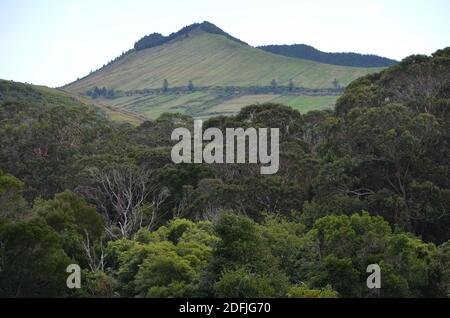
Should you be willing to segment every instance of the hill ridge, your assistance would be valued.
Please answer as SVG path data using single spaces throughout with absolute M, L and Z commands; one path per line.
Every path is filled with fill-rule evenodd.
M 323 52 L 309 45 L 303 44 L 293 44 L 291 45 L 272 45 L 258 46 L 257 48 L 274 54 L 294 58 L 314 61 L 322 63 L 341 66 L 358 67 L 388 67 L 399 63 L 399 61 L 372 54 L 363 54 L 351 52 Z
M 134 125 L 137 125 L 149 119 L 144 116 L 124 109 L 116 108 L 98 101 L 62 90 L 58 88 L 52 88 L 45 86 L 18 82 L 9 80 L 0 79 L 0 106 L 10 103 L 14 103 L 37 107 L 53 107 L 62 106 L 70 108 L 86 108 L 92 110 L 113 121 L 122 122 L 127 122 Z
M 136 42 L 134 46 L 134 50 L 138 51 L 155 47 L 162 45 L 182 36 L 188 37 L 190 32 L 198 29 L 203 31 L 207 33 L 214 34 L 222 35 L 231 40 L 243 44 L 248 45 L 247 43 L 230 35 L 212 23 L 207 21 L 200 23 L 195 23 L 184 27 L 178 31 L 165 36 L 159 33 L 153 33 L 149 35 L 145 36 Z

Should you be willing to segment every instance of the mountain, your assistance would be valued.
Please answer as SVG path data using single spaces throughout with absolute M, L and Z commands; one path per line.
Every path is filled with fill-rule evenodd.
M 295 44 L 293 45 L 270 45 L 257 47 L 260 49 L 271 53 L 289 57 L 314 61 L 335 65 L 355 67 L 388 67 L 397 64 L 399 61 L 375 55 L 365 55 L 357 53 L 331 53 L 323 52 L 311 46 L 303 44 Z
M 39 86 L 3 80 L 0 79 L 0 106 L 9 103 L 17 103 L 33 107 L 56 107 L 63 106 L 69 108 L 88 108 L 114 121 L 125 122 L 137 125 L 145 120 L 142 116 L 120 109 L 112 107 L 85 97 L 63 91 L 59 89 L 55 89 L 43 86 Z
M 235 38 L 208 22 L 194 24 L 166 37 L 156 33 L 137 41 L 133 49 L 97 71 L 64 87 L 69 92 L 102 98 L 102 102 L 153 118 L 164 112 L 180 112 L 199 117 L 215 114 L 233 114 L 248 103 L 273 101 L 277 103 L 279 98 L 291 101 L 287 104 L 302 111 L 317 100 L 317 108 L 331 107 L 340 93 L 339 87 L 344 87 L 356 78 L 381 70 L 381 68 L 361 68 L 338 66 L 276 55 L 250 46 L 244 42 Z M 100 88 L 107 93 L 99 96 Z M 306 95 L 304 89 L 309 90 Z
M 188 37 L 190 32 L 196 30 L 194 29 L 199 29 L 208 33 L 222 35 L 229 39 L 243 44 L 248 44 L 225 32 L 213 24 L 206 21 L 202 23 L 195 23 L 189 26 L 183 28 L 177 32 L 173 33 L 168 36 L 164 36 L 159 33 L 154 33 L 150 35 L 144 37 L 135 43 L 134 48 L 137 51 L 154 47 L 158 46 L 171 41 L 182 36 Z

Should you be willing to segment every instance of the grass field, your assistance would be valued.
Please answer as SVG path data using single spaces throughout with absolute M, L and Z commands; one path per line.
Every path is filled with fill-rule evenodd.
M 239 111 L 243 106 L 248 105 L 265 103 L 270 102 L 281 95 L 267 94 L 264 95 L 248 95 L 235 98 L 220 104 L 209 109 L 204 112 L 210 113 L 223 114 L 235 113 Z
M 272 102 L 287 105 L 297 110 L 301 113 L 305 113 L 312 110 L 321 110 L 329 108 L 333 108 L 339 96 L 290 96 L 284 95 L 286 96 L 281 96 L 273 100 Z
M 152 94 L 124 97 L 108 100 L 102 100 L 102 104 L 109 103 L 113 108 L 140 114 L 151 119 L 155 119 L 165 112 L 188 114 L 196 118 L 202 118 L 220 115 L 231 115 L 236 114 L 239 110 L 245 106 L 272 102 L 279 103 L 289 106 L 303 113 L 312 110 L 319 110 L 333 107 L 338 96 L 305 96 L 291 95 L 269 94 L 247 95 L 241 96 L 221 94 L 210 92 L 197 92 L 188 94 L 176 94 L 172 93 L 157 95 Z
M 164 45 L 153 48 L 131 53 L 85 78 L 66 86 L 65 89 L 72 92 L 83 93 L 94 87 L 105 87 L 125 91 L 152 88 L 161 88 L 164 79 L 168 79 L 170 87 L 181 86 L 186 86 L 191 79 L 196 86 L 268 86 L 274 78 L 279 85 L 287 85 L 291 79 L 296 86 L 308 88 L 329 88 L 333 86 L 333 80 L 337 79 L 341 85 L 346 85 L 356 78 L 380 70 L 376 68 L 360 68 L 336 66 L 310 61 L 291 58 L 272 54 L 228 39 L 223 36 L 207 33 L 197 30 L 187 38 L 175 40 Z

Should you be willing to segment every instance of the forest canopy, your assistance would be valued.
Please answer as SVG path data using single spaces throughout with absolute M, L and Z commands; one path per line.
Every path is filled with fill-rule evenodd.
M 30 91 L 18 91 L 3 82 L 0 90 L 0 297 L 313 297 L 374 297 L 366 285 L 368 264 L 379 264 L 383 274 L 381 297 L 448 297 L 450 293 L 450 117 L 450 48 L 437 52 L 432 57 L 413 56 L 378 74 L 365 77 L 353 82 L 339 100 L 335 111 L 313 111 L 304 115 L 286 106 L 275 104 L 250 105 L 231 117 L 213 117 L 204 122 L 204 128 L 271 127 L 280 129 L 280 172 L 273 176 L 260 176 L 258 166 L 246 164 L 209 165 L 173 164 L 170 157 L 172 131 L 178 127 L 193 128 L 193 117 L 177 114 L 164 114 L 157 120 L 145 122 L 137 127 L 110 122 L 100 113 L 63 98 L 50 103 Z M 70 290 L 66 287 L 66 266 L 78 263 L 82 269 L 82 289 Z

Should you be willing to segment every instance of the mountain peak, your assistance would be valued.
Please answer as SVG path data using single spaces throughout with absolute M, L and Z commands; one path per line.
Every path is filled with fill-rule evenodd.
M 159 33 L 153 33 L 144 37 L 135 43 L 134 48 L 137 51 L 155 47 L 162 45 L 177 38 L 183 37 L 189 37 L 189 33 L 193 31 L 198 29 L 211 34 L 216 34 L 224 36 L 229 39 L 243 44 L 248 44 L 232 36 L 221 29 L 212 23 L 207 21 L 200 23 L 195 23 L 188 26 L 184 27 L 178 31 L 166 36 Z

